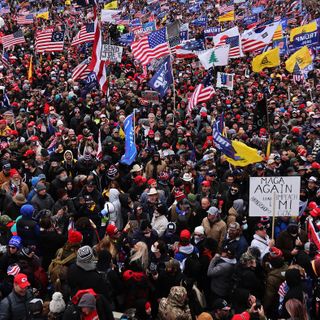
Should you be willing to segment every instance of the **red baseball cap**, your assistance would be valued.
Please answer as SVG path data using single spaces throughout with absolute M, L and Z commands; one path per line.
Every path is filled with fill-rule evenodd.
M 27 275 L 23 274 L 24 273 L 21 273 L 17 274 L 14 278 L 14 284 L 18 285 L 19 287 L 23 289 L 29 286 L 30 286 L 30 284 L 28 280 Z
M 118 234 L 118 229 L 115 225 L 111 224 L 109 224 L 106 229 L 106 233 L 110 236 L 114 236 L 117 232 Z

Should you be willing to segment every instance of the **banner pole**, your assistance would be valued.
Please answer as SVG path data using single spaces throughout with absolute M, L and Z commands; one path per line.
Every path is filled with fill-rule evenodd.
M 176 99 L 175 84 L 175 80 L 173 68 L 171 58 L 171 56 L 170 56 L 171 70 L 173 82 L 173 102 L 174 106 L 173 111 L 174 111 L 173 120 L 173 124 L 175 124 L 175 120 L 176 108 Z
M 272 206 L 272 237 L 270 238 L 274 239 L 275 222 L 275 201 L 276 196 L 275 192 L 273 192 L 272 201 L 273 201 Z

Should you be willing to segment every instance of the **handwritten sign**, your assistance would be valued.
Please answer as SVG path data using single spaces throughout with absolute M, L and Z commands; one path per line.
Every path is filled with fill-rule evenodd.
M 300 177 L 294 176 L 290 177 L 250 177 L 249 200 L 249 216 L 273 216 L 273 193 L 275 196 L 275 216 L 298 216 L 299 212 L 300 184 Z
M 103 44 L 102 46 L 101 55 L 101 60 L 105 61 L 116 62 L 121 62 L 122 58 L 123 47 L 119 46 L 111 45 L 107 44 Z

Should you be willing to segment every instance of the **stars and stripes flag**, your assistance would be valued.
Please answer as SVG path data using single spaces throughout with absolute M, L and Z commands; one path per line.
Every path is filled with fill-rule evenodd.
M 89 75 L 90 71 L 89 67 L 90 59 L 88 58 L 83 61 L 77 66 L 73 69 L 72 74 L 72 80 L 82 80 L 86 78 Z
M 227 30 L 214 36 L 213 40 L 215 47 L 216 47 L 222 46 L 230 44 L 229 54 L 229 58 L 237 58 L 243 56 L 242 51 L 240 40 L 240 35 L 238 27 L 234 27 L 232 28 Z
M 220 15 L 224 14 L 231 11 L 234 11 L 234 5 L 232 4 L 225 4 L 221 6 L 220 6 L 218 10 Z
M 36 50 L 38 53 L 51 52 L 58 52 L 63 51 L 64 43 L 64 31 L 53 31 L 51 27 L 47 29 L 40 31 L 38 31 L 36 35 L 35 46 Z
M 135 59 L 140 61 L 142 65 L 146 65 L 156 58 L 160 58 L 170 54 L 170 51 L 168 43 L 166 40 L 166 28 L 162 28 L 162 29 L 152 32 L 150 34 L 143 36 L 139 41 L 134 41 L 131 45 L 131 49 Z
M 255 27 L 255 28 L 249 30 L 245 30 L 242 35 L 241 40 L 242 50 L 245 52 L 255 51 L 263 49 L 263 48 L 271 42 L 275 32 L 278 27 L 280 23 L 281 22 L 276 22 L 267 25 Z
M 22 30 L 19 30 L 14 33 L 2 37 L 2 42 L 4 49 L 12 47 L 16 45 L 22 44 L 25 43 L 25 39 Z
M 96 76 L 96 78 L 100 86 L 100 89 L 105 93 L 107 92 L 108 86 L 108 82 L 106 68 L 105 61 L 102 61 L 100 57 L 101 53 L 102 45 L 102 36 L 99 23 L 98 20 L 96 10 L 94 10 L 95 18 L 94 26 L 95 34 L 93 46 L 92 55 L 91 61 L 89 66 L 89 70 L 94 72 Z
M 94 23 L 86 23 L 86 24 L 82 26 L 80 30 L 73 40 L 71 44 L 71 46 L 73 46 L 85 43 L 86 42 L 93 42 L 94 40 L 95 33 L 94 32 Z
M 197 105 L 197 104 L 201 102 L 205 102 L 209 100 L 214 96 L 215 92 L 214 88 L 211 86 L 205 87 L 205 85 L 203 84 L 199 84 L 195 89 L 192 95 L 189 100 L 187 111 L 187 114 L 190 115 L 192 111 Z
M 302 83 L 303 83 L 305 79 L 304 80 L 304 76 L 303 73 L 302 73 L 298 63 L 296 63 L 293 70 L 293 80 L 295 84 Z
M 19 15 L 17 18 L 17 24 L 20 25 L 26 25 L 33 24 L 34 20 L 34 15 L 32 14 L 22 14 L 24 15 Z
M 1 56 L 1 58 L 2 64 L 5 69 L 8 69 L 10 66 L 9 58 L 9 54 L 8 53 L 4 51 Z

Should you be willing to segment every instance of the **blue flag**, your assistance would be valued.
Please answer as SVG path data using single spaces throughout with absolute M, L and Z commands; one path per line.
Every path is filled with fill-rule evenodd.
M 220 118 L 215 122 L 212 129 L 213 129 L 213 138 L 215 145 L 217 148 L 219 150 L 228 157 L 236 160 L 240 157 L 235 156 L 235 151 L 230 140 L 222 135 L 222 129 L 224 125 L 223 114 L 222 114 Z
M 207 18 L 205 15 L 204 17 L 200 17 L 192 21 L 191 23 L 195 25 L 196 26 L 206 26 L 207 24 Z
M 148 83 L 149 86 L 160 94 L 161 98 L 165 96 L 170 86 L 173 82 L 173 78 L 172 74 L 170 56 L 168 56 L 163 62 L 157 71 L 152 78 Z
M 255 7 L 252 7 L 251 10 L 252 14 L 258 14 L 264 11 L 265 7 L 263 6 L 259 6 Z
M 81 94 L 82 96 L 86 96 L 91 90 L 98 86 L 98 83 L 95 72 L 90 72 L 85 80 L 83 80 L 84 84 L 84 87 Z
M 134 33 L 124 33 L 126 34 L 122 34 L 118 39 L 118 42 L 123 45 L 131 45 L 131 44 L 134 40 Z
M 125 153 L 121 158 L 120 162 L 129 165 L 131 165 L 134 161 L 136 157 L 137 153 L 136 145 L 135 145 L 133 121 L 134 113 L 133 113 L 126 117 L 124 121 L 125 144 Z
M 190 13 L 194 13 L 199 12 L 201 8 L 199 3 L 197 3 L 193 5 L 188 8 L 188 10 Z

